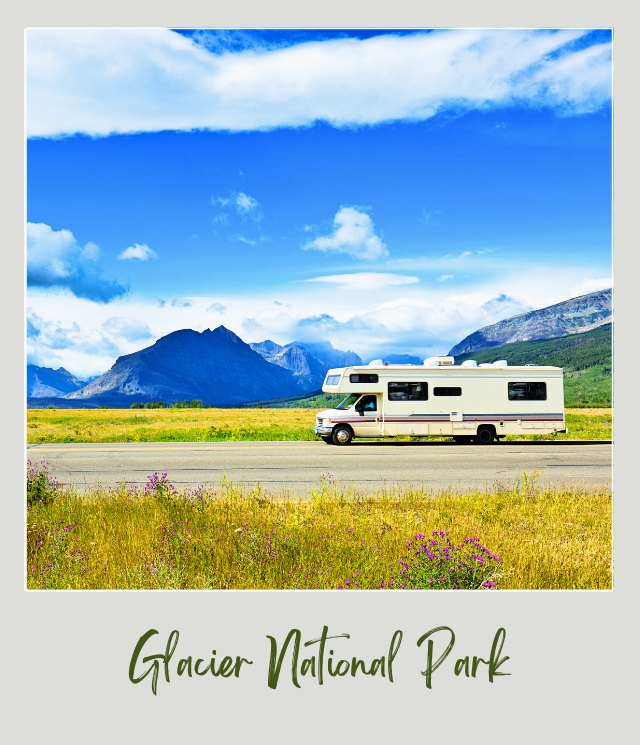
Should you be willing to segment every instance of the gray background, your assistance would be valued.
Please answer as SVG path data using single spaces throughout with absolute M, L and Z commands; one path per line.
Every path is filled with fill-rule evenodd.
M 507 2 L 468 3 L 417 12 L 410 3 L 396 1 L 385 11 L 373 11 L 366 3 L 324 2 L 318 12 L 301 11 L 297 3 L 245 4 L 221 11 L 184 0 L 164 13 L 152 2 L 107 3 L 100 9 L 77 2 L 32 2 L 5 22 L 3 58 L 8 86 L 3 119 L 2 225 L 8 228 L 2 257 L 9 262 L 2 293 L 3 329 L 10 342 L 2 365 L 4 389 L 11 389 L 2 432 L 10 454 L 4 466 L 6 518 L 2 527 L 3 579 L 4 703 L 3 730 L 20 742 L 175 742 L 195 736 L 199 741 L 260 742 L 396 742 L 405 738 L 431 740 L 439 736 L 484 743 L 610 741 L 631 726 L 632 685 L 637 649 L 631 603 L 636 584 L 634 538 L 637 505 L 632 418 L 638 409 L 632 395 L 636 245 L 631 204 L 637 169 L 637 107 L 633 94 L 638 62 L 634 17 L 619 4 L 538 2 L 525 11 Z M 547 26 L 614 27 L 615 81 L 615 392 L 616 412 L 614 466 L 615 518 L 615 590 L 608 592 L 392 593 L 178 592 L 25 592 L 23 471 L 25 431 L 23 393 L 23 226 L 24 222 L 22 64 L 24 26 L 77 26 L 360 27 Z M 312 680 L 296 691 L 285 679 L 276 692 L 266 688 L 267 634 L 282 636 L 295 625 L 308 639 L 318 636 L 324 623 L 335 633 L 351 632 L 351 642 L 341 642 L 344 651 L 365 656 L 384 653 L 393 629 L 402 628 L 406 635 L 397 660 L 395 685 L 381 679 L 331 679 L 320 689 Z M 136 639 L 151 626 L 164 634 L 178 627 L 183 652 L 205 656 L 210 649 L 255 659 L 240 680 L 178 679 L 153 697 L 145 683 L 135 687 L 126 680 L 129 658 Z M 491 684 L 441 674 L 428 692 L 419 673 L 425 655 L 414 642 L 426 629 L 445 624 L 455 628 L 459 653 L 486 654 L 497 627 L 506 627 L 509 676 Z

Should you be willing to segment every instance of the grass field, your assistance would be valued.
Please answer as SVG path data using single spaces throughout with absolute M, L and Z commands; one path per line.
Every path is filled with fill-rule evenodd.
M 27 443 L 97 442 L 223 441 L 244 440 L 314 440 L 313 428 L 317 409 L 272 408 L 256 409 L 151 409 L 145 410 L 117 409 L 28 409 L 27 414 Z M 612 409 L 567 409 L 566 416 L 569 433 L 550 436 L 559 439 L 579 439 L 610 440 L 612 436 Z M 544 439 L 543 435 L 534 439 Z
M 32 473 L 27 521 L 27 587 L 33 589 L 437 589 L 450 587 L 513 589 L 606 589 L 611 587 L 611 495 L 609 489 L 578 490 L 571 487 L 543 488 L 537 484 L 535 474 L 525 474 L 513 484 L 495 483 L 490 490 L 466 494 L 396 489 L 367 498 L 353 491 L 343 493 L 331 482 L 321 481 L 306 500 L 265 499 L 258 489 L 249 492 L 226 482 L 216 490 L 177 491 L 160 476 L 150 478 L 145 490 L 122 486 L 81 496 L 43 479 L 37 487 L 37 469 Z

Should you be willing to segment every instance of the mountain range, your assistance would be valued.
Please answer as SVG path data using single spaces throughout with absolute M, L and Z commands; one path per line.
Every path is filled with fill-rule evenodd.
M 251 346 L 223 325 L 215 329 L 199 332 L 189 329 L 178 330 L 160 338 L 152 345 L 137 352 L 119 357 L 110 370 L 83 386 L 78 385 L 58 394 L 67 402 L 74 402 L 78 405 L 128 406 L 133 402 L 163 401 L 167 403 L 197 399 L 210 406 L 233 406 L 253 401 L 300 395 L 319 390 L 329 367 L 363 363 L 357 354 L 334 349 L 329 342 L 307 343 L 296 342 L 283 346 L 268 340 Z M 49 397 L 57 395 L 44 389 L 42 403 L 53 404 Z M 33 398 L 39 397 L 32 387 L 27 393 Z
M 27 365 L 27 393 L 29 406 L 130 406 L 132 402 L 199 400 L 210 406 L 230 406 L 288 398 L 292 399 L 319 392 L 328 368 L 364 364 L 355 352 L 335 349 L 329 342 L 292 342 L 283 346 L 270 340 L 249 344 L 222 325 L 215 329 L 199 332 L 189 329 L 178 330 L 160 338 L 151 346 L 118 358 L 110 370 L 90 381 L 80 381 L 63 368 L 56 369 Z M 603 355 L 608 343 L 609 355 L 612 312 L 612 290 L 608 289 L 575 298 L 535 311 L 510 318 L 478 330 L 453 347 L 449 354 L 459 358 L 484 350 L 483 355 L 508 354 L 560 354 L 556 347 L 525 348 L 520 352 L 507 345 L 534 340 L 549 340 L 575 336 L 576 344 L 563 344 L 570 369 L 572 356 L 585 354 L 591 347 L 582 343 L 589 336 L 588 332 L 608 326 L 608 335 L 595 337 L 600 354 L 595 370 L 609 375 Z M 422 360 L 410 354 L 384 356 L 385 361 L 393 363 L 420 364 Z
M 270 340 L 257 343 L 250 343 L 250 347 L 267 361 L 291 372 L 301 392 L 307 392 L 319 390 L 324 380 L 327 370 L 331 368 L 363 364 L 361 358 L 353 352 L 337 350 L 328 342 L 311 343 L 295 342 L 282 346 Z
M 540 309 L 506 319 L 480 329 L 467 336 L 449 351 L 449 355 L 458 356 L 509 343 L 561 337 L 569 334 L 586 332 L 613 321 L 612 298 L 612 289 L 610 288 L 577 297 Z
M 87 382 L 78 379 L 62 367 L 55 369 L 28 364 L 26 373 L 27 396 L 36 398 L 53 397 L 60 397 L 77 390 L 83 387 Z

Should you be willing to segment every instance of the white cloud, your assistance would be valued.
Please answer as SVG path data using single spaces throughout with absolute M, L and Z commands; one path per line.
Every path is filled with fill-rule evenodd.
M 610 277 L 591 278 L 587 278 L 574 286 L 573 291 L 576 296 L 587 294 L 609 288 L 613 286 L 613 279 Z
M 364 273 L 357 273 L 334 275 L 329 275 L 312 278 L 302 281 L 309 282 L 331 284 L 346 290 L 359 290 L 370 291 L 384 288 L 419 283 L 418 277 L 386 273 Z
M 455 274 L 444 274 L 440 276 L 439 276 L 437 280 L 441 282 L 448 281 L 454 278 Z
M 388 255 L 387 247 L 375 231 L 373 223 L 369 214 L 350 206 L 344 206 L 339 209 L 334 218 L 334 230 L 330 235 L 318 237 L 304 245 L 303 248 L 328 252 L 344 253 L 359 259 L 376 260 Z
M 272 288 L 214 296 L 168 297 L 161 307 L 156 299 L 130 296 L 104 304 L 37 290 L 29 291 L 28 346 L 30 357 L 47 366 L 64 367 L 79 377 L 100 373 L 110 368 L 117 356 L 137 351 L 176 329 L 191 328 L 200 331 L 223 324 L 251 343 L 269 338 L 281 345 L 297 339 L 330 341 L 337 348 L 354 350 L 365 359 L 393 353 L 413 354 L 422 358 L 445 352 L 476 329 L 531 309 L 543 307 L 612 285 L 611 279 L 594 267 L 556 264 L 528 265 L 526 273 L 518 262 L 496 272 L 458 284 L 458 279 L 429 286 L 418 283 L 378 287 L 365 303 L 361 292 L 335 292 L 336 283 L 311 282 L 291 284 L 275 301 Z M 148 327 L 151 336 L 142 337 Z
M 236 235 L 236 239 L 240 242 L 244 243 L 251 246 L 255 246 L 259 242 L 258 239 L 252 239 L 245 236 L 241 234 Z
M 445 110 L 463 110 L 510 106 L 550 107 L 564 114 L 579 114 L 597 110 L 611 97 L 611 44 L 593 44 L 577 51 L 570 44 L 589 32 L 579 30 L 469 29 L 379 35 L 368 39 L 345 38 L 302 43 L 275 49 L 210 50 L 169 29 L 32 28 L 27 31 L 27 129 L 29 136 L 52 137 L 77 133 L 99 136 L 129 132 L 206 129 L 240 131 L 307 126 L 321 120 L 337 127 L 371 125 L 398 120 L 423 121 Z
M 243 192 L 238 192 L 235 196 L 235 204 L 239 212 L 245 214 L 253 212 L 259 208 L 258 202 L 255 198 L 250 196 Z
M 105 303 L 125 294 L 126 288 L 115 281 L 105 278 L 101 275 L 98 263 L 100 252 L 99 248 L 95 243 L 89 242 L 83 246 L 78 243 L 73 233 L 67 229 L 56 230 L 44 223 L 29 223 L 27 225 L 27 285 L 33 287 L 67 290 L 78 297 L 86 298 Z
M 158 257 L 155 251 L 146 244 L 140 244 L 136 243 L 126 248 L 118 255 L 118 259 L 123 260 L 137 260 L 145 262 L 151 259 L 157 259 Z
M 233 192 L 228 196 L 212 196 L 210 201 L 213 206 L 218 206 L 223 210 L 232 210 L 241 216 L 246 216 L 250 215 L 255 218 L 261 217 L 261 209 L 258 200 L 254 197 L 249 195 L 244 192 Z
M 612 50 L 610 44 L 598 44 L 550 61 L 522 84 L 521 88 L 523 97 L 533 99 L 537 98 L 555 103 L 560 113 L 567 115 L 590 113 L 597 110 L 611 98 L 611 62 Z
M 513 265 L 508 258 L 494 255 L 497 249 L 480 248 L 473 250 L 465 250 L 455 253 L 416 256 L 409 258 L 390 258 L 384 264 L 384 268 L 403 271 L 414 271 L 437 272 L 447 275 L 464 273 L 501 272 Z
M 123 339 L 132 342 L 152 337 L 152 332 L 147 324 L 137 319 L 122 317 L 110 317 L 102 324 L 102 328 L 115 339 Z
M 218 302 L 214 302 L 207 306 L 206 311 L 209 313 L 217 313 L 221 314 L 225 312 L 226 308 L 224 305 Z

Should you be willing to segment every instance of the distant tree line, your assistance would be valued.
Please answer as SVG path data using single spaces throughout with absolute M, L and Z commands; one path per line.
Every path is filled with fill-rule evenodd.
M 130 406 L 131 409 L 148 409 L 171 408 L 203 408 L 204 406 L 202 400 L 192 399 L 194 400 L 183 400 L 174 402 L 170 404 L 166 402 L 158 400 L 159 401 L 141 402 L 133 402 Z

